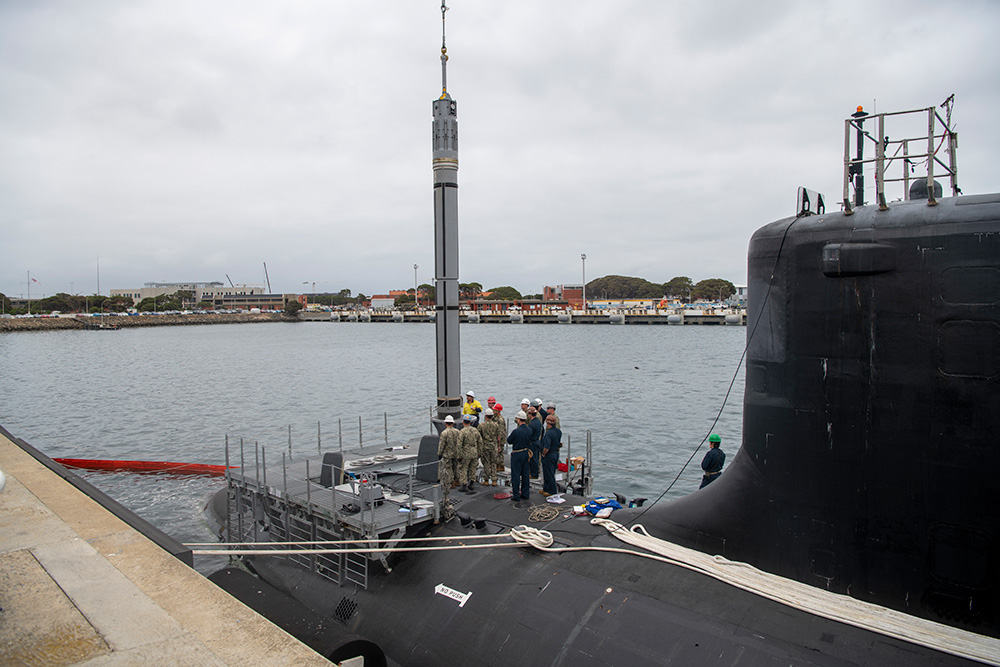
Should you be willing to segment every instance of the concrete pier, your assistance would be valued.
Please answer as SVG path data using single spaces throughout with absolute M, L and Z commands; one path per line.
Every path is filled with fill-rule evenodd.
M 330 662 L 229 595 L 73 485 L 46 464 L 57 465 L 40 455 L 34 456 L 0 428 L 0 468 L 7 476 L 6 488 L 0 494 L 0 665 L 129 665 L 138 663 L 205 665 L 330 665 Z
M 520 311 L 496 313 L 486 311 L 462 312 L 459 319 L 462 324 L 486 323 L 491 324 L 555 324 L 559 323 L 586 324 L 675 325 L 746 325 L 746 311 L 726 312 L 685 311 L 680 314 L 666 311 L 653 312 L 633 311 L 590 311 L 584 314 L 575 311 L 571 316 L 564 312 L 528 312 Z M 433 322 L 432 317 L 426 312 L 400 311 L 360 311 L 366 322 Z M 298 320 L 313 322 L 338 322 L 359 321 L 358 316 L 353 313 L 332 318 L 330 312 L 309 311 L 298 313 Z M 476 317 L 470 322 L 471 314 Z

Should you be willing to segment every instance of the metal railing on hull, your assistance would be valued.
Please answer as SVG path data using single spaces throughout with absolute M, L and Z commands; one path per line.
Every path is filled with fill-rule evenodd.
M 381 426 L 366 425 L 362 417 L 358 415 L 356 431 L 351 420 L 347 424 L 343 418 L 337 418 L 335 434 L 324 430 L 323 422 L 319 419 L 315 423 L 315 431 L 295 430 L 292 424 L 271 429 L 261 430 L 245 435 L 227 433 L 227 437 L 240 438 L 249 442 L 263 442 L 272 447 L 279 446 L 275 443 L 280 439 L 286 444 L 289 457 L 293 456 L 297 447 L 299 452 L 303 451 L 302 442 L 308 443 L 305 450 L 311 451 L 314 444 L 316 453 L 321 453 L 325 444 L 329 447 L 330 438 L 335 438 L 338 452 L 351 447 L 365 448 L 386 447 L 409 434 L 413 437 L 418 437 L 419 431 L 416 426 L 428 418 L 422 411 L 400 416 L 391 429 L 388 412 L 384 412 Z
M 228 435 L 226 441 L 227 486 L 225 542 L 336 540 L 349 535 L 355 538 L 393 542 L 399 539 L 414 523 L 440 519 L 440 484 L 417 481 L 416 471 L 420 465 L 414 455 L 403 461 L 396 461 L 394 456 L 383 454 L 387 469 L 371 469 L 371 460 L 357 468 L 366 467 L 365 473 L 354 473 L 346 469 L 358 463 L 340 458 L 338 464 L 329 464 L 313 455 L 294 460 L 282 450 L 280 468 L 267 464 L 267 448 L 255 442 L 250 462 L 245 440 L 239 439 L 239 461 L 233 461 Z M 324 556 L 288 554 L 289 559 L 340 585 L 348 582 L 367 587 L 369 560 L 379 560 L 388 571 L 386 553 L 376 551 L 366 557 L 346 554 Z M 378 500 L 366 496 L 381 476 Z M 423 465 L 437 465 L 437 460 Z M 397 488 L 404 482 L 405 489 Z
M 853 206 L 864 206 L 864 168 L 873 165 L 876 188 L 876 202 L 880 210 L 888 210 L 885 190 L 885 183 L 901 182 L 904 190 L 901 199 L 910 200 L 910 182 L 926 178 L 928 206 L 937 204 L 934 184 L 935 170 L 940 169 L 940 175 L 948 177 L 952 194 L 956 196 L 961 193 L 958 184 L 957 147 L 957 133 L 952 129 L 951 118 L 955 95 L 951 95 L 939 106 L 945 110 L 944 119 L 935 107 L 905 111 L 868 114 L 859 106 L 857 112 L 845 121 L 845 140 L 843 178 L 843 205 L 845 214 L 852 215 L 851 186 L 855 186 Z M 887 134 L 886 118 L 911 117 L 920 115 L 926 116 L 926 133 L 892 140 Z M 921 164 L 926 164 L 926 177 L 914 177 L 910 174 Z M 869 143 L 875 148 L 874 158 L 863 158 L 864 146 Z M 899 177 L 887 177 L 887 172 L 894 166 L 900 167 Z M 865 127 L 865 123 L 874 122 L 876 126 L 876 137 Z M 947 155 L 947 164 L 940 156 L 942 149 Z M 852 146 L 852 133 L 856 137 Z

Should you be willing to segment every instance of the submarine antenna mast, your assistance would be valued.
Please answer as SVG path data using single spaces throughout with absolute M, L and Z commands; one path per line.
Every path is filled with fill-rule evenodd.
M 448 9 L 442 0 L 442 44 L 441 48 L 442 88 L 440 97 L 433 102 L 433 174 L 435 245 L 435 314 L 437 369 L 437 418 L 442 420 L 447 416 L 457 417 L 461 414 L 462 396 L 460 386 L 459 289 L 458 210 L 458 148 L 456 104 L 447 91 L 447 51 L 445 39 L 445 15 Z

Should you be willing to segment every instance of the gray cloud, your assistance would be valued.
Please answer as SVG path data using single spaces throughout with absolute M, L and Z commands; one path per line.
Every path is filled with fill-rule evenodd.
M 98 0 L 74 5 L 52 2 L 0 3 L 0 232 L 5 252 L 0 292 L 22 294 L 28 269 L 46 292 L 93 290 L 99 254 L 103 288 L 136 286 L 151 280 L 225 280 L 261 283 L 266 260 L 275 290 L 297 291 L 303 281 L 368 293 L 408 286 L 419 263 L 421 283 L 433 277 L 429 104 L 440 93 L 439 15 L 436 2 L 192 2 Z M 884 110 L 927 107 L 956 92 L 963 190 L 995 191 L 998 172 L 988 148 L 997 144 L 998 58 L 994 44 L 1000 8 L 993 2 L 873 2 L 861 9 L 837 2 L 599 2 L 595 0 L 483 3 L 454 0 L 449 20 L 449 91 L 459 101 L 462 279 L 540 292 L 542 285 L 580 280 L 580 252 L 588 253 L 588 277 L 619 273 L 663 280 L 678 275 L 745 280 L 746 243 L 756 227 L 791 213 L 797 185 L 820 189 L 836 202 L 841 185 L 843 119 L 859 104 Z

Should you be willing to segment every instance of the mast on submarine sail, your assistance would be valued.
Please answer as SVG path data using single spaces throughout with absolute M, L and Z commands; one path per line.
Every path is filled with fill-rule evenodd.
M 441 49 L 442 89 L 440 97 L 433 102 L 433 171 L 435 243 L 435 288 L 436 293 L 435 314 L 437 365 L 437 419 L 443 419 L 449 415 L 457 417 L 461 414 L 462 396 L 460 384 L 459 296 L 458 205 L 458 148 L 456 104 L 447 91 L 446 67 L 448 58 L 445 40 L 445 14 L 448 9 L 442 0 L 442 45 Z

